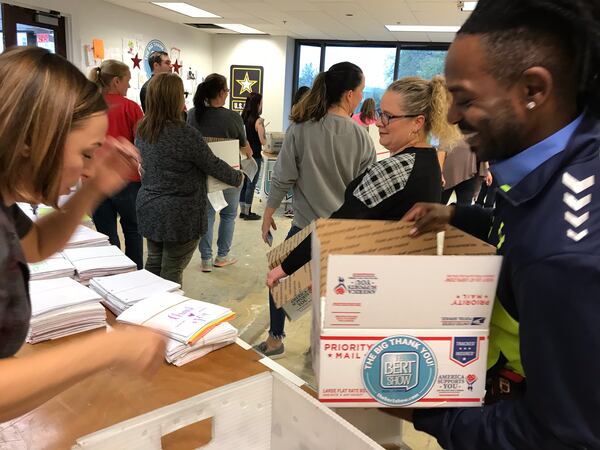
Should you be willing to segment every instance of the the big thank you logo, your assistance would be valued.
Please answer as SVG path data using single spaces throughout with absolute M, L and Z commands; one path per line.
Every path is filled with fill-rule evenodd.
M 429 346 L 419 339 L 411 336 L 401 335 L 385 338 L 374 345 L 364 358 L 362 373 L 363 383 L 368 393 L 379 402 L 388 406 L 406 406 L 414 403 L 426 396 L 433 386 L 437 376 L 437 363 L 434 353 Z
M 371 273 L 355 273 L 346 280 L 344 277 L 338 277 L 338 283 L 334 289 L 336 295 L 354 294 L 355 295 L 374 295 L 377 291 L 377 278 L 375 274 Z

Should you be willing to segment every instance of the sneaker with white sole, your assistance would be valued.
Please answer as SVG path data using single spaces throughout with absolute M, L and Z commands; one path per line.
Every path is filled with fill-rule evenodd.
M 207 272 L 212 272 L 213 268 L 213 263 L 212 259 L 208 260 L 201 260 L 201 271 L 204 272 L 209 273 Z
M 281 358 L 285 356 L 285 348 L 283 342 L 280 347 L 269 351 L 267 345 L 266 341 L 253 347 L 254 350 L 263 355 L 272 359 L 277 359 Z
M 217 257 L 214 262 L 214 266 L 217 267 L 225 267 L 231 265 L 232 265 L 238 262 L 238 259 L 234 257 L 227 255 L 229 256 L 223 257 L 217 256 Z

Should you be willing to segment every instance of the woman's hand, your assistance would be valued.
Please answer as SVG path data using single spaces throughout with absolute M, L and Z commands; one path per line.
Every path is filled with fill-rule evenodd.
M 166 338 L 148 328 L 130 325 L 130 326 L 121 327 L 113 332 L 108 334 L 108 339 L 112 341 L 112 349 L 116 352 L 114 360 L 117 365 L 146 376 L 150 376 L 156 372 L 163 363 L 165 354 Z
M 123 189 L 128 182 L 131 175 L 139 170 L 140 162 L 139 152 L 133 144 L 124 138 L 117 138 L 107 137 L 102 148 L 96 151 L 93 160 L 93 175 L 87 182 L 92 184 L 101 195 L 109 197 Z
M 273 228 L 273 230 L 277 230 L 277 226 L 272 216 L 272 214 L 269 214 L 267 210 L 266 210 L 263 216 L 262 229 L 262 237 L 264 242 L 270 245 L 268 237 L 271 228 Z
M 269 288 L 273 288 L 277 283 L 279 280 L 287 276 L 287 275 L 283 270 L 281 265 L 278 266 L 274 268 L 268 273 L 266 283 Z

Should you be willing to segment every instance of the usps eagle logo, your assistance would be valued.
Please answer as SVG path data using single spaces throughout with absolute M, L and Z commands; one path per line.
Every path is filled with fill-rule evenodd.
M 336 295 L 343 295 L 347 293 L 347 288 L 345 284 L 345 279 L 342 277 L 338 277 L 338 285 L 335 287 L 334 291 Z

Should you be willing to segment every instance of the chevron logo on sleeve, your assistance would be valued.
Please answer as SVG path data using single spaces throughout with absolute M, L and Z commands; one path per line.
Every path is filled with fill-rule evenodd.
M 586 195 L 580 198 L 576 196 L 595 185 L 595 176 L 593 175 L 581 180 L 578 179 L 566 171 L 562 178 L 562 183 L 570 192 L 565 192 L 563 198 L 563 202 L 567 205 L 568 209 L 565 213 L 564 218 L 568 225 L 572 227 L 568 229 L 566 233 L 567 237 L 575 242 L 579 242 L 589 234 L 589 229 L 584 229 L 579 231 L 575 231 L 590 219 L 590 215 L 589 211 L 583 212 L 579 215 L 575 214 L 590 204 L 592 200 L 592 194 Z

